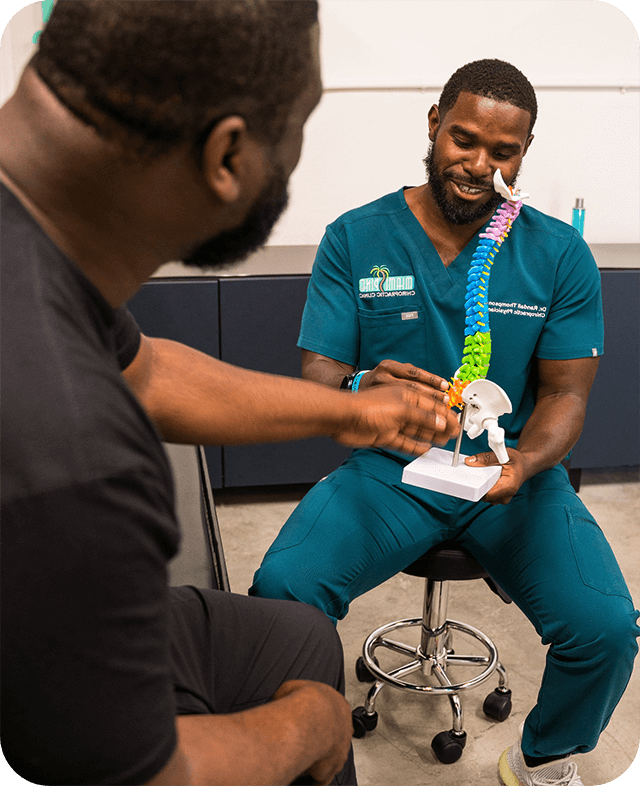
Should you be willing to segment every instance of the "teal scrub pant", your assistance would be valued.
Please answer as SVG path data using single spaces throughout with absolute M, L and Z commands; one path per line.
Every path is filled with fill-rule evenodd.
M 350 601 L 395 575 L 439 541 L 452 538 L 465 545 L 531 621 L 544 644 L 550 645 L 537 703 L 526 719 L 522 743 L 523 753 L 533 757 L 560 756 L 592 750 L 627 686 L 637 651 L 638 615 L 615 557 L 600 528 L 575 493 L 563 467 L 559 465 L 528 480 L 506 506 L 466 501 L 401 483 L 405 462 L 378 450 L 356 450 L 343 465 L 316 485 L 304 498 L 280 531 L 255 575 L 250 594 L 264 597 L 299 600 L 318 607 L 335 620 L 346 616 Z

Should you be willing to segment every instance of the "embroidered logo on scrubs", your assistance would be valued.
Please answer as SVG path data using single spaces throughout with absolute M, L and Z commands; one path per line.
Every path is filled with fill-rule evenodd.
M 493 313 L 506 314 L 520 316 L 524 316 L 532 318 L 547 318 L 547 307 L 542 305 L 535 305 L 513 302 L 489 301 L 489 312 Z
M 375 297 L 404 295 L 415 294 L 412 290 L 414 289 L 414 277 L 410 275 L 404 276 L 391 276 L 389 269 L 385 266 L 379 266 L 375 265 L 370 272 L 372 277 L 368 278 L 361 278 L 359 281 L 359 287 L 360 297 Z
M 370 272 L 378 278 L 379 282 L 379 291 L 383 291 L 383 286 L 384 282 L 388 279 L 390 274 L 389 269 L 385 266 L 374 266 Z

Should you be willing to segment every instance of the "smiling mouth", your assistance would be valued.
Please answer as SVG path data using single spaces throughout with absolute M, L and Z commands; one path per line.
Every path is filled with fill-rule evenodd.
M 491 190 L 491 189 L 483 187 L 470 185 L 470 184 L 460 182 L 452 180 L 452 183 L 461 194 L 468 196 L 478 196 L 487 192 Z

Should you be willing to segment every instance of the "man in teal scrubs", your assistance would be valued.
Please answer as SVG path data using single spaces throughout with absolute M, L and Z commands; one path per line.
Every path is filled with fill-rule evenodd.
M 338 469 L 312 489 L 286 523 L 256 574 L 251 594 L 300 600 L 317 606 L 334 619 L 344 618 L 351 600 L 390 578 L 441 540 L 454 538 L 471 551 L 528 617 L 550 649 L 538 701 L 526 720 L 521 737 L 501 758 L 499 773 L 507 786 L 583 784 L 569 755 L 593 749 L 626 687 L 637 650 L 637 613 L 613 554 L 597 524 L 572 489 L 562 462 L 580 435 L 588 396 L 604 346 L 599 273 L 587 245 L 570 226 L 524 205 L 494 260 L 488 294 L 492 349 L 488 378 L 507 391 L 513 412 L 500 418 L 510 458 L 495 486 L 476 504 L 401 483 L 403 468 L 410 459 L 384 450 L 358 450 Z M 425 161 L 428 183 L 405 188 L 345 214 L 327 228 L 315 261 L 299 342 L 303 350 L 303 376 L 337 388 L 360 390 L 379 384 L 438 386 L 461 366 L 465 329 L 465 294 L 471 259 L 482 233 L 502 200 L 492 186 L 496 169 L 512 186 L 532 139 L 538 104 L 531 84 L 515 67 L 495 59 L 469 63 L 453 75 L 428 115 L 431 146 Z M 498 464 L 483 434 L 472 442 L 465 433 L 461 448 L 471 466 Z

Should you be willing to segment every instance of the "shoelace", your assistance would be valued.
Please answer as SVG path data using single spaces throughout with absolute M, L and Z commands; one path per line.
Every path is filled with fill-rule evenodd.
M 550 768 L 541 770 L 534 779 L 535 786 L 584 786 L 582 781 L 577 772 L 577 765 L 573 762 L 566 763 L 566 770 L 562 773 L 560 781 L 558 778 L 558 772 L 556 768 Z M 546 778 L 547 773 L 550 775 L 555 773 L 555 777 Z

